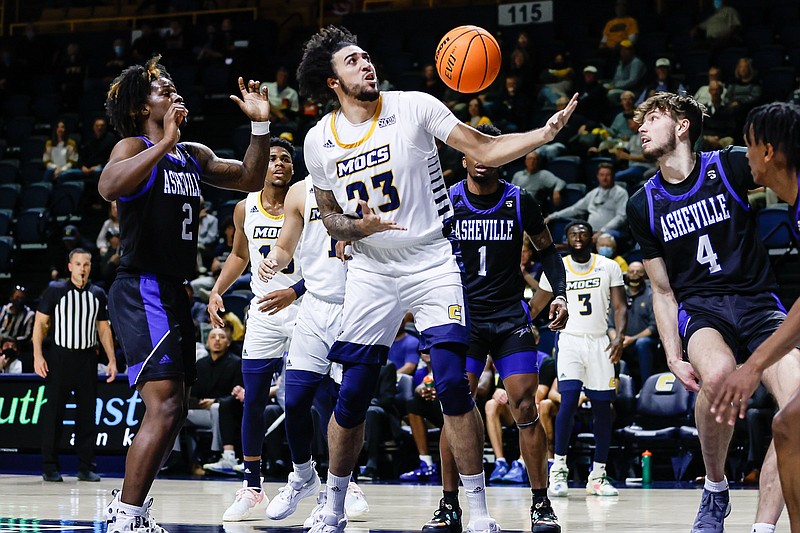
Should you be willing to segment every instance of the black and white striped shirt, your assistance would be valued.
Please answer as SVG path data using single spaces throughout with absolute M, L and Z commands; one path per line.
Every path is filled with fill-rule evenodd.
M 96 321 L 108 321 L 106 294 L 102 289 L 90 283 L 82 289 L 78 289 L 70 280 L 63 280 L 51 284 L 45 291 L 40 301 L 38 311 L 51 317 L 52 337 L 55 345 L 63 348 L 77 350 L 89 349 L 97 345 L 98 341 Z
M 27 341 L 31 339 L 35 313 L 28 306 L 23 305 L 21 309 L 15 312 L 10 302 L 0 309 L 0 337 L 5 338 L 12 338 L 18 341 Z

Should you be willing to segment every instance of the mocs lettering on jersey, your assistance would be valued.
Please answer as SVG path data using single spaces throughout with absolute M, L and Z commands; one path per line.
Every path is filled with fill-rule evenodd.
M 455 228 L 457 239 L 465 241 L 508 241 L 513 240 L 514 234 L 514 220 L 480 219 L 482 220 L 455 220 Z
M 200 188 L 200 177 L 197 173 L 187 172 L 177 172 L 172 170 L 164 169 L 164 174 L 163 178 L 164 182 L 164 194 L 198 197 L 201 195 Z
M 713 197 L 704 199 L 672 211 L 660 217 L 660 221 L 664 242 L 668 242 L 676 238 L 681 237 L 717 223 L 730 219 L 731 215 L 727 207 L 726 198 L 722 193 Z
M 309 216 L 309 222 L 317 221 L 322 219 L 319 209 L 317 207 L 313 207 L 310 211 Z
M 381 128 L 392 125 L 396 123 L 396 117 L 394 114 L 388 117 L 378 119 L 378 127 Z
M 358 155 L 349 159 L 337 162 L 337 174 L 339 178 L 344 177 L 387 162 L 391 159 L 389 145 L 385 145 L 380 147 Z
M 598 276 L 597 278 L 584 279 L 572 281 L 567 281 L 567 290 L 580 290 L 598 288 L 601 286 L 601 280 Z
M 281 227 L 267 226 L 255 226 L 253 230 L 253 239 L 277 239 L 281 230 Z

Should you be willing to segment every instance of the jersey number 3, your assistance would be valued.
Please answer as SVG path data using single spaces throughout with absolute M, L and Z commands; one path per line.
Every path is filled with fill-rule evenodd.
M 378 210 L 384 213 L 393 211 L 400 206 L 400 201 L 398 191 L 393 185 L 393 175 L 391 170 L 371 177 L 373 190 L 379 190 L 383 196 L 388 197 L 388 202 L 378 206 Z M 362 181 L 356 181 L 347 185 L 346 190 L 348 199 L 352 200 L 357 198 L 369 203 L 369 194 L 366 184 Z M 362 210 L 360 206 L 355 210 L 359 216 L 362 216 Z
M 722 268 L 717 261 L 717 256 L 712 247 L 708 235 L 702 235 L 699 237 L 696 258 L 699 264 L 708 265 L 709 274 L 720 272 Z

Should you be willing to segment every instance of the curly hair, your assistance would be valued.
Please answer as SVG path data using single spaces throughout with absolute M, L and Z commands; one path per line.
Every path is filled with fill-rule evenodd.
M 688 119 L 690 123 L 689 130 L 689 139 L 692 146 L 696 143 L 702 133 L 703 119 L 706 114 L 706 107 L 691 96 L 684 94 L 677 94 L 665 92 L 659 92 L 649 98 L 637 107 L 634 113 L 634 119 L 637 124 L 643 124 L 645 116 L 655 110 L 670 114 L 674 120 Z
M 785 156 L 790 169 L 795 171 L 800 169 L 800 107 L 794 104 L 782 102 L 776 102 L 756 107 L 748 113 L 743 130 L 744 138 L 749 146 L 760 142 L 764 144 L 771 144 L 776 152 L 782 152 Z
M 357 37 L 344 28 L 329 25 L 321 30 L 304 44 L 303 55 L 296 74 L 301 94 L 321 103 L 326 104 L 335 99 L 335 95 L 327 85 L 327 79 L 337 77 L 333 67 L 332 58 L 335 53 L 346 46 L 357 45 Z
M 279 137 L 270 137 L 270 147 L 281 147 L 285 149 L 289 154 L 293 162 L 295 158 L 295 149 L 293 145 L 287 140 L 283 138 Z
M 163 77 L 171 81 L 171 77 L 162 64 L 158 63 L 162 56 L 158 55 L 152 58 L 144 65 L 134 65 L 127 68 L 112 82 L 107 93 L 106 110 L 110 124 L 124 137 L 139 136 L 142 122 L 141 109 L 145 104 L 151 91 L 151 82 Z

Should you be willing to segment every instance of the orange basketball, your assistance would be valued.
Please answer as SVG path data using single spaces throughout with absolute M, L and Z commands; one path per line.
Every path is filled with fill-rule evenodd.
M 490 85 L 495 79 L 501 67 L 501 53 L 499 45 L 493 36 L 482 28 L 470 25 L 458 27 L 448 32 L 440 41 L 436 49 L 435 58 L 436 67 L 440 77 L 448 87 L 462 93 L 473 93 L 481 91 Z

